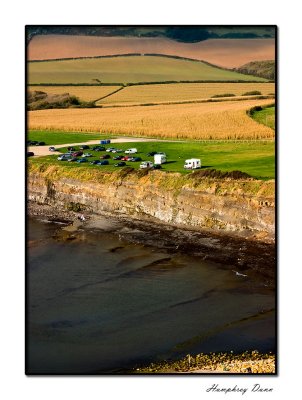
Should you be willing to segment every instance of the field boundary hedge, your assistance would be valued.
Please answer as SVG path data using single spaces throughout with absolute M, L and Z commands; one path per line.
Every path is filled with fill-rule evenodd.
M 261 95 L 263 96 L 239 97 L 222 97 L 205 99 L 195 100 L 173 101 L 166 102 L 148 103 L 127 104 L 123 105 L 116 104 L 108 105 L 96 104 L 96 107 L 101 108 L 117 108 L 140 107 L 157 106 L 164 105 L 187 104 L 192 104 L 216 102 L 239 101 L 251 100 L 255 100 L 272 99 L 276 97 L 273 95 Z M 104 97 L 109 97 L 109 95 Z

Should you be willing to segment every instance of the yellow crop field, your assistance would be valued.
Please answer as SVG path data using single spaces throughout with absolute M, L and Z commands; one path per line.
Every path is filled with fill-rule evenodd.
M 120 88 L 117 86 L 32 86 L 28 85 L 28 90 L 33 91 L 42 91 L 48 94 L 63 94 L 68 93 L 77 97 L 83 101 L 94 101 L 111 93 Z
M 259 139 L 274 138 L 274 130 L 255 121 L 246 114 L 246 110 L 254 106 L 272 104 L 272 99 L 260 100 L 233 101 L 214 103 L 199 103 L 147 106 L 142 106 L 119 108 L 66 109 L 37 110 L 28 112 L 28 129 L 41 129 L 75 131 L 95 131 L 110 134 L 120 134 L 136 136 L 148 136 L 170 138 L 215 139 Z
M 193 101 L 207 99 L 215 95 L 228 94 L 232 94 L 239 96 L 247 92 L 254 91 L 258 91 L 265 95 L 271 94 L 275 92 L 275 83 L 229 83 L 189 83 L 167 84 L 142 85 L 125 87 L 125 88 L 110 96 L 96 103 L 99 105 L 130 105 L 152 103 L 172 102 L 181 101 Z

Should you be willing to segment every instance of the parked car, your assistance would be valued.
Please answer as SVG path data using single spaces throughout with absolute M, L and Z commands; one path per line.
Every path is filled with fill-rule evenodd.
M 139 157 L 132 157 L 131 160 L 128 161 L 136 162 L 141 161 L 143 160 Z
M 57 160 L 62 161 L 68 161 L 71 157 L 71 155 L 66 154 L 62 154 L 64 155 L 59 155 L 61 156 L 57 157 Z
M 81 151 L 75 151 L 77 152 L 73 152 L 71 155 L 74 157 L 78 157 L 83 155 L 83 152 Z
M 120 160 L 124 157 L 122 156 L 117 156 L 113 157 L 113 160 Z
M 81 145 L 79 148 L 82 150 L 89 149 L 90 148 L 89 145 Z
M 41 141 L 42 142 L 37 142 L 36 146 L 41 146 L 45 145 L 45 142 Z
M 131 158 L 133 157 L 127 156 L 122 156 L 121 160 L 123 161 L 127 161 Z
M 95 161 L 91 161 L 90 164 L 92 165 L 96 165 L 100 163 L 100 161 L 98 160 L 93 160 Z
M 153 152 L 150 152 L 146 155 L 149 156 L 153 156 L 158 153 L 155 151 L 151 151 Z
M 100 155 L 100 159 L 107 159 L 111 158 L 109 154 L 105 154 L 101 156 Z
M 134 157 L 127 157 L 127 161 L 134 161 Z
M 106 149 L 106 152 L 112 152 L 116 150 L 116 148 L 110 147 Z
M 143 161 L 140 165 L 140 169 L 145 169 L 153 167 L 153 163 L 149 161 Z
M 76 151 L 76 148 L 71 146 L 70 145 L 67 149 L 67 150 L 72 152 Z
M 79 163 L 87 162 L 89 161 L 85 158 L 80 158 L 82 159 L 77 159 L 78 164 Z
M 72 157 L 67 160 L 69 162 L 75 162 L 79 160 L 77 157 Z
M 56 147 L 50 146 L 49 149 L 49 151 L 53 152 L 56 151 L 58 151 L 54 148 Z
M 94 156 L 90 153 L 85 153 L 81 156 L 84 158 L 87 157 L 91 157 Z
M 34 152 L 28 151 L 27 153 L 27 157 L 34 156 Z
M 128 149 L 124 152 L 127 154 L 133 154 L 137 153 L 137 149 L 135 148 L 132 148 Z
M 109 163 L 109 161 L 107 160 L 102 160 L 104 161 L 99 161 L 97 165 L 108 165 Z
M 111 151 L 113 152 L 111 153 L 119 153 L 124 151 L 121 149 L 115 149 Z
M 39 142 L 35 141 L 29 141 L 31 140 L 27 141 L 27 144 L 31 146 L 35 145 Z
M 159 164 L 154 164 L 153 169 L 162 169 L 162 166 Z
M 97 151 L 105 151 L 106 150 L 105 147 L 101 146 L 94 146 L 92 149 L 92 150 Z
M 116 167 L 121 167 L 126 166 L 126 163 L 122 161 L 116 164 L 113 165 Z

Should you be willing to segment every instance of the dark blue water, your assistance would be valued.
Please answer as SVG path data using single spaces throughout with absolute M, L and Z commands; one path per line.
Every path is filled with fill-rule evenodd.
M 60 227 L 30 219 L 28 236 L 27 295 L 27 373 L 50 373 L 57 374 L 118 372 L 141 363 L 178 358 L 187 354 L 216 351 L 274 350 L 275 334 L 274 293 L 249 277 L 237 277 L 232 270 L 232 266 L 221 266 L 187 255 L 166 253 L 153 248 L 121 241 L 116 234 L 100 232 L 78 232 L 74 241 L 55 240 L 52 236 Z

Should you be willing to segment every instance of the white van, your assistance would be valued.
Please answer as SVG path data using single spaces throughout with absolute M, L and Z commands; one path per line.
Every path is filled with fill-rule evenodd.
M 192 159 L 185 160 L 184 168 L 187 169 L 196 169 L 201 168 L 201 160 L 196 158 L 192 158 Z
M 137 149 L 135 148 L 132 148 L 128 149 L 124 152 L 127 154 L 133 154 L 137 153 Z
M 153 163 L 149 161 L 143 161 L 140 165 L 140 169 L 144 169 L 153 167 Z

